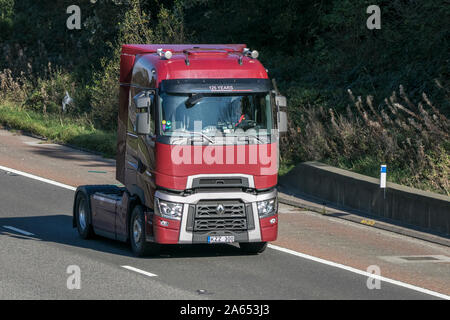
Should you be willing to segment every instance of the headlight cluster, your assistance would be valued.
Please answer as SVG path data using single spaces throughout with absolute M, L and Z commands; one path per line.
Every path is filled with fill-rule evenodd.
M 276 198 L 257 202 L 257 206 L 259 217 L 262 218 L 270 216 L 276 213 L 278 208 L 277 207 L 277 199 Z
M 179 203 L 174 203 L 161 200 L 157 198 L 156 199 L 156 205 L 160 215 L 165 218 L 179 220 L 181 219 L 183 208 L 183 204 Z

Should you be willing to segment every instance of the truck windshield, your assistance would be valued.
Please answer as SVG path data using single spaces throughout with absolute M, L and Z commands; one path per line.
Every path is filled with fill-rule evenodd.
M 160 129 L 161 135 L 183 135 L 192 132 L 200 132 L 205 135 L 211 136 L 215 135 L 219 132 L 224 135 L 246 135 L 246 132 L 266 135 L 271 133 L 272 125 L 272 113 L 269 93 L 259 93 L 232 95 L 226 94 L 200 94 L 196 97 L 191 94 L 172 94 L 162 93 L 160 97 L 161 104 L 160 105 Z

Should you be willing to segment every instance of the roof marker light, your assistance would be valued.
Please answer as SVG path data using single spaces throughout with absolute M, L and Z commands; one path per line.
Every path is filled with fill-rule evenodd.
M 164 57 L 168 60 L 171 59 L 173 54 L 172 53 L 171 51 L 167 51 L 164 53 Z
M 257 59 L 259 56 L 259 52 L 255 50 L 251 51 L 250 50 L 249 48 L 244 48 L 243 51 L 243 55 L 246 56 L 250 57 L 254 59 Z
M 157 53 L 162 59 L 163 57 L 168 60 L 172 58 L 173 55 L 171 51 L 169 50 L 168 50 L 164 52 L 162 48 L 158 49 L 157 48 Z

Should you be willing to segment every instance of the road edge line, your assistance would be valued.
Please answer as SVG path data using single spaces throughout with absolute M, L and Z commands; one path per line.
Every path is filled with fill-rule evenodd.
M 0 165 L 0 170 L 10 172 L 36 180 L 43 182 L 60 187 L 74 191 L 76 190 L 76 188 L 72 186 L 71 186 L 61 183 L 48 179 L 38 176 L 28 173 L 6 167 Z
M 306 259 L 348 271 L 365 276 L 370 278 L 375 279 L 406 288 L 422 293 L 437 297 L 446 300 L 450 300 L 450 296 L 437 292 L 406 283 L 396 280 L 377 275 L 335 262 L 330 261 L 299 252 L 289 249 L 270 244 L 267 246 L 272 249 L 276 250 L 296 256 Z

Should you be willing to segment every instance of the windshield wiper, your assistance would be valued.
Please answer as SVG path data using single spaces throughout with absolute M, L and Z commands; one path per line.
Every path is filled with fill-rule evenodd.
M 262 144 L 263 142 L 262 140 L 255 135 L 246 135 L 244 136 L 238 136 L 238 140 L 240 138 L 252 138 L 258 141 L 259 144 Z
M 200 132 L 190 131 L 183 131 L 181 132 L 187 133 L 196 134 L 201 136 L 207 140 L 211 143 L 215 144 L 215 141 L 206 135 Z
M 200 135 L 211 143 L 213 143 L 214 145 L 215 141 L 206 135 L 200 132 L 192 132 L 192 133 Z
M 194 106 L 196 104 L 205 97 L 204 96 L 203 94 L 195 94 L 188 98 L 185 103 L 186 107 L 186 108 L 190 108 Z
M 262 140 L 255 135 L 248 135 L 246 136 L 251 137 L 255 139 L 260 143 L 258 144 L 262 144 L 263 143 Z

